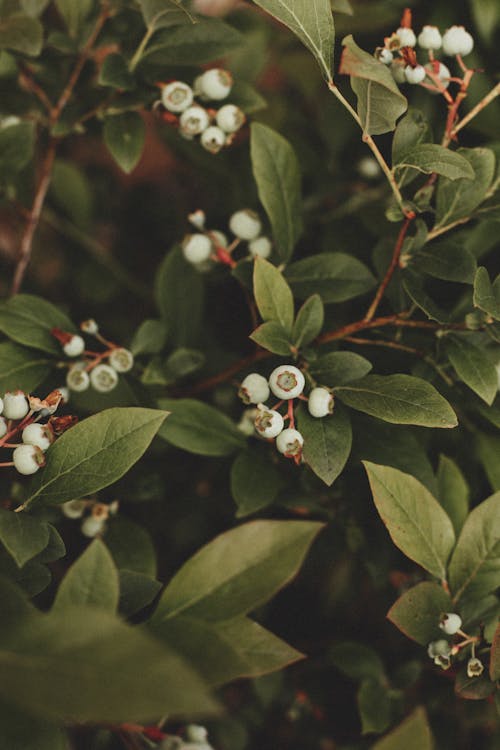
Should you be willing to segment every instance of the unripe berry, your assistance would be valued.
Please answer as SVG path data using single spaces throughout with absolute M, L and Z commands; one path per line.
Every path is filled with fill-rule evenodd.
M 226 133 L 233 133 L 239 130 L 245 122 L 246 118 L 242 110 L 234 104 L 227 104 L 219 109 L 216 116 L 216 124 Z
M 109 392 L 115 388 L 118 382 L 118 376 L 116 370 L 111 366 L 104 364 L 99 364 L 90 371 L 90 382 L 93 388 L 97 391 L 103 393 Z
M 80 328 L 82 331 L 91 335 L 96 335 L 99 331 L 99 327 L 97 323 L 94 319 L 88 319 L 80 323 Z
M 259 413 L 255 420 L 255 429 L 263 438 L 275 438 L 280 434 L 284 427 L 284 421 L 282 416 L 277 410 L 269 410 L 264 407 L 259 409 Z
M 260 236 L 255 239 L 250 241 L 248 246 L 250 254 L 254 257 L 260 257 L 266 259 L 270 256 L 272 249 L 272 245 L 271 241 L 268 237 L 264 236 Z
M 451 647 L 448 641 L 442 639 L 440 640 L 431 642 L 428 647 L 428 654 L 430 658 L 432 658 L 435 664 L 446 670 L 451 666 Z
M 105 529 L 106 523 L 105 519 L 101 518 L 97 518 L 91 515 L 84 519 L 81 525 L 81 531 L 83 535 L 89 538 L 93 538 L 102 533 Z
M 259 216 L 255 211 L 248 209 L 243 209 L 232 214 L 229 221 L 229 226 L 232 233 L 240 239 L 248 241 L 256 239 L 260 234 L 262 226 Z
M 193 102 L 194 96 L 193 91 L 189 85 L 180 81 L 173 81 L 162 88 L 161 98 L 163 106 L 169 111 L 175 113 L 180 113 L 185 111 Z
M 304 441 L 302 434 L 297 429 L 287 428 L 280 433 L 276 439 L 276 446 L 278 451 L 286 456 L 295 456 L 300 455 Z
M 32 445 L 20 445 L 13 451 L 12 458 L 13 462 L 16 469 L 20 474 L 29 475 L 36 473 L 39 469 L 41 467 L 45 465 L 45 458 L 43 452 L 39 447 Z
M 125 373 L 130 371 L 134 364 L 134 358 L 131 351 L 122 347 L 118 347 L 113 349 L 109 356 L 108 361 L 112 368 L 119 373 Z
M 208 738 L 208 732 L 206 728 L 202 726 L 193 724 L 186 727 L 186 739 L 191 742 L 198 743 L 204 743 Z
M 3 400 L 3 416 L 7 419 L 19 420 L 24 418 L 27 414 L 29 410 L 29 404 L 24 392 L 20 391 L 5 393 Z
M 226 70 L 218 68 L 214 68 L 206 71 L 197 79 L 195 84 L 201 95 L 211 100 L 221 100 L 226 98 L 230 93 L 233 83 L 232 75 Z
M 181 115 L 179 122 L 180 131 L 186 137 L 191 138 L 202 133 L 209 125 L 209 118 L 208 114 L 204 108 L 198 105 L 187 108 Z
M 393 60 L 393 53 L 388 49 L 384 47 L 380 47 L 375 50 L 375 56 L 378 60 L 384 64 L 389 65 Z
M 229 243 L 226 235 L 222 232 L 218 230 L 208 230 L 208 233 L 211 238 L 216 246 L 226 248 Z
M 188 220 L 193 226 L 199 230 L 203 230 L 205 227 L 206 216 L 203 210 L 199 209 L 188 215 Z
M 401 84 L 406 81 L 405 72 L 405 66 L 403 60 L 397 59 L 392 62 L 390 66 L 390 70 L 396 83 Z
M 0 414 L 2 413 L 3 409 L 3 400 L 4 399 L 0 398 Z
M 66 383 L 69 391 L 82 392 L 88 389 L 90 384 L 90 380 L 88 372 L 84 369 L 85 365 L 82 363 L 71 367 L 66 376 Z
M 296 367 L 292 365 L 280 365 L 271 374 L 269 380 L 269 384 L 272 391 L 277 398 L 288 400 L 298 397 L 303 391 L 305 384 L 305 379 L 303 373 Z
M 84 340 L 81 336 L 77 335 L 73 335 L 62 347 L 65 354 L 69 357 L 76 357 L 82 354 L 85 348 L 85 344 Z
M 449 635 L 453 635 L 459 631 L 462 625 L 462 619 L 458 614 L 454 613 L 444 613 L 440 619 L 439 626 L 445 633 Z
M 381 171 L 377 161 L 373 157 L 365 156 L 360 159 L 357 165 L 357 169 L 360 175 L 366 179 L 370 180 L 380 177 Z
M 450 81 L 451 73 L 448 67 L 442 63 L 440 61 L 437 66 L 435 63 L 429 63 L 425 66 L 425 70 L 439 78 L 441 84 L 441 88 L 445 89 L 449 87 Z M 430 93 L 434 94 L 438 94 L 441 92 L 438 90 L 434 90 L 436 91 L 430 89 Z
M 210 126 L 205 129 L 201 135 L 200 141 L 203 148 L 213 154 L 219 153 L 226 143 L 226 134 L 218 126 Z
M 87 504 L 85 500 L 75 499 L 62 504 L 61 509 L 65 517 L 72 519 L 76 519 L 81 518 L 85 510 Z
M 411 84 L 418 84 L 422 82 L 426 77 L 426 73 L 425 69 L 422 65 L 418 65 L 414 67 L 407 65 L 404 70 L 405 74 L 406 81 Z
M 198 233 L 185 236 L 182 247 L 184 256 L 189 263 L 196 264 L 205 262 L 211 257 L 213 250 L 213 243 L 207 235 Z
M 309 395 L 308 406 L 309 413 L 316 418 L 322 418 L 332 413 L 334 406 L 334 397 L 328 389 L 321 387 L 317 387 L 312 389 Z
M 0 438 L 3 438 L 6 434 L 8 430 L 7 423 L 6 419 L 2 416 L 1 418 L 0 416 Z
M 442 44 L 442 37 L 439 29 L 435 26 L 429 25 L 425 25 L 418 36 L 418 43 L 421 48 L 428 50 L 438 50 Z
M 245 378 L 241 384 L 238 394 L 239 396 L 245 404 L 255 404 L 264 403 L 269 398 L 270 392 L 269 386 L 267 380 L 261 375 L 257 373 L 251 373 L 245 377 Z
M 400 45 L 402 47 L 414 47 L 416 44 L 416 36 L 413 30 L 409 28 L 404 28 L 402 27 L 397 30 L 396 34 L 399 39 Z
M 37 423 L 32 423 L 25 427 L 22 433 L 22 441 L 26 444 L 36 446 L 43 451 L 47 450 L 55 439 L 54 432 L 48 423 L 44 425 Z
M 461 55 L 462 56 L 468 55 L 472 50 L 474 46 L 474 40 L 470 33 L 466 31 L 464 27 L 455 25 L 446 30 L 442 39 L 442 45 L 444 53 L 449 56 Z
M 245 436 L 250 437 L 255 434 L 255 420 L 259 414 L 259 410 L 255 408 L 247 408 L 243 413 L 237 427 Z

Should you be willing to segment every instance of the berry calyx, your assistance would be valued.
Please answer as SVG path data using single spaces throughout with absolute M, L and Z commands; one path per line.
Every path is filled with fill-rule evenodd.
M 36 473 L 41 467 L 45 465 L 45 458 L 42 450 L 37 445 L 19 445 L 13 452 L 12 458 L 14 466 L 19 473 L 23 475 L 30 475 Z
M 271 374 L 269 380 L 269 385 L 273 394 L 280 399 L 287 400 L 296 398 L 303 392 L 305 384 L 305 379 L 303 374 L 298 368 L 293 365 L 283 365 L 276 367 Z
M 468 660 L 467 665 L 467 675 L 469 678 L 478 677 L 482 674 L 484 670 L 484 666 L 480 659 L 473 657 Z
M 194 95 L 193 91 L 189 85 L 180 81 L 174 81 L 167 84 L 162 88 L 161 97 L 162 104 L 169 112 L 176 113 L 184 112 L 193 102 Z
M 81 336 L 77 335 L 72 335 L 68 341 L 64 343 L 62 348 L 65 354 L 69 357 L 75 357 L 80 356 L 83 352 L 85 348 L 85 344 L 84 340 Z
M 298 430 L 290 428 L 285 428 L 278 436 L 276 440 L 276 446 L 278 451 L 288 457 L 295 457 L 301 454 L 304 441 L 302 434 Z
M 260 219 L 257 213 L 250 209 L 243 209 L 232 214 L 229 221 L 229 226 L 232 233 L 240 239 L 248 241 L 256 239 L 260 234 L 262 226 Z
M 265 438 L 275 438 L 281 433 L 284 427 L 284 421 L 282 416 L 277 410 L 269 410 L 262 406 L 262 409 L 259 405 L 259 412 L 255 420 L 255 428 L 259 435 Z
M 207 112 L 203 107 L 196 105 L 187 108 L 181 115 L 179 122 L 179 128 L 182 135 L 188 138 L 191 138 L 202 133 L 209 125 L 209 117 Z
M 93 388 L 97 391 L 103 393 L 109 392 L 115 388 L 118 382 L 118 376 L 116 370 L 108 364 L 99 364 L 93 368 L 90 373 L 90 382 Z
M 308 410 L 311 415 L 316 418 L 321 418 L 333 413 L 334 407 L 334 399 L 332 394 L 328 389 L 321 387 L 314 387 L 309 394 L 308 406 Z
M 19 420 L 24 418 L 28 414 L 29 408 L 29 403 L 23 391 L 18 391 L 5 393 L 3 400 L 3 416 L 7 419 Z
M 44 425 L 37 423 L 32 423 L 25 427 L 22 433 L 22 440 L 24 444 L 36 446 L 45 452 L 51 445 L 55 438 L 54 432 L 49 424 Z
M 269 386 L 267 380 L 261 375 L 257 373 L 249 373 L 242 382 L 238 392 L 239 396 L 245 404 L 257 404 L 265 402 L 269 398 L 270 392 Z
M 438 666 L 440 666 L 444 669 L 448 669 L 451 665 L 451 647 L 448 641 L 444 639 L 441 639 L 428 644 L 428 656 L 433 659 L 434 663 Z
M 134 358 L 131 351 L 122 347 L 117 347 L 111 351 L 108 359 L 109 363 L 114 370 L 119 373 L 125 373 L 130 371 L 134 364 Z

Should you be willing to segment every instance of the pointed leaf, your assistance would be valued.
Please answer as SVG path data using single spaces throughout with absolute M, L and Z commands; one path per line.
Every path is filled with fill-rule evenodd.
M 201 274 L 190 264 L 184 259 L 181 248 L 175 248 L 166 255 L 158 270 L 155 281 L 155 300 L 167 331 L 167 338 L 176 346 L 188 347 L 196 345 L 201 327 L 203 314 L 204 300 L 204 287 Z
M 16 512 L 0 508 L 0 540 L 20 568 L 27 562 L 41 552 L 47 545 L 49 541 L 49 527 L 47 523 L 31 516 L 24 512 Z
M 92 542 L 78 559 L 67 571 L 59 587 L 54 604 L 54 610 L 61 611 L 72 606 L 86 606 L 97 607 L 112 613 L 116 611 L 119 598 L 119 589 L 118 572 L 111 556 L 103 542 L 97 539 Z
M 271 460 L 268 450 L 262 450 L 261 446 L 251 446 L 237 456 L 231 468 L 231 493 L 238 508 L 237 517 L 243 517 L 253 513 L 262 508 L 272 504 L 284 484 L 284 480 Z
M 487 194 L 495 173 L 496 159 L 493 151 L 486 148 L 461 148 L 456 152 L 465 158 L 470 164 L 474 172 L 474 180 L 462 179 L 458 181 L 451 181 L 443 177 L 439 180 L 436 195 L 436 219 L 434 228 L 445 226 L 471 214 L 482 202 Z
M 0 392 L 20 390 L 30 393 L 48 376 L 52 368 L 52 361 L 36 352 L 17 345 L 11 342 L 2 342 L 0 346 Z
M 135 112 L 127 112 L 105 117 L 103 135 L 105 143 L 114 159 L 124 172 L 129 173 L 137 166 L 143 151 L 145 140 L 145 127 L 144 122 L 139 114 Z
M 478 267 L 474 281 L 474 294 L 473 298 L 474 306 L 479 308 L 495 319 L 500 321 L 500 297 L 496 286 L 491 283 L 487 269 L 483 267 Z
M 61 354 L 61 346 L 51 333 L 51 329 L 55 327 L 71 333 L 77 332 L 74 325 L 65 314 L 56 307 L 44 299 L 36 296 L 24 294 L 19 294 L 0 305 L 0 330 L 13 341 L 34 349 L 38 349 L 57 356 Z
M 444 455 L 440 455 L 437 475 L 438 487 L 438 498 L 440 503 L 452 521 L 457 538 L 463 525 L 468 513 L 469 507 L 469 488 L 465 479 L 459 468 L 454 461 Z
M 311 372 L 318 384 L 329 386 L 334 388 L 362 378 L 369 373 L 372 368 L 371 363 L 363 357 L 355 353 L 349 352 L 332 352 L 315 359 L 310 365 Z
M 342 253 L 332 252 L 310 256 L 289 265 L 285 271 L 285 275 L 295 295 L 300 299 L 305 299 L 311 295 L 316 293 L 320 295 L 324 303 L 340 303 L 366 293 L 375 286 L 376 280 L 367 267 L 353 256 Z
M 393 605 L 387 615 L 388 619 L 408 637 L 425 646 L 434 640 L 443 639 L 443 632 L 439 627 L 440 618 L 443 612 L 454 611 L 450 595 L 438 584 L 431 582 L 422 582 L 406 591 Z
M 496 369 L 486 351 L 477 347 L 464 337 L 450 336 L 445 340 L 445 351 L 450 361 L 461 380 L 489 405 L 493 403 L 498 390 L 498 377 Z
M 246 442 L 244 436 L 227 416 L 214 407 L 193 399 L 161 399 L 159 403 L 160 407 L 171 411 L 168 421 L 163 425 L 159 432 L 159 436 L 168 442 L 177 447 L 195 454 L 211 456 L 223 456 L 228 455 L 245 446 Z
M 426 174 L 436 173 L 454 181 L 458 179 L 465 179 L 470 181 L 474 179 L 474 171 L 469 161 L 457 152 L 454 152 L 440 145 L 424 143 L 418 145 L 404 154 L 403 159 L 394 166 L 398 169 L 411 168 Z
M 409 267 L 418 273 L 425 273 L 433 277 L 444 280 L 472 284 L 476 273 L 477 263 L 471 252 L 456 242 L 448 240 L 439 243 L 433 242 L 420 249 L 414 254 L 410 256 Z
M 320 296 L 316 294 L 308 298 L 301 307 L 297 315 L 294 325 L 292 335 L 294 346 L 298 349 L 308 344 L 316 338 L 322 330 L 324 318 L 324 307 Z
M 293 346 L 291 342 L 291 337 L 276 320 L 269 320 L 255 329 L 249 337 L 260 346 L 269 351 L 283 356 L 290 355 L 293 350 Z
M 412 714 L 386 736 L 377 742 L 372 748 L 372 750 L 409 750 L 434 750 L 434 744 L 430 727 L 424 709 L 419 706 Z
M 0 19 L 0 49 L 8 49 L 35 57 L 40 54 L 43 44 L 43 29 L 42 25 L 38 19 L 20 13 L 16 13 Z
M 313 472 L 329 486 L 333 484 L 344 468 L 350 454 L 352 442 L 352 433 L 350 420 L 347 411 L 340 406 L 336 404 L 333 414 L 322 418 L 312 417 L 304 407 L 300 409 L 298 417 L 299 429 L 304 438 L 303 454 L 305 462 L 309 465 Z
M 255 262 L 253 279 L 255 300 L 260 313 L 264 321 L 277 321 L 287 334 L 291 334 L 294 320 L 294 306 L 292 292 L 280 271 L 268 261 L 258 257 Z

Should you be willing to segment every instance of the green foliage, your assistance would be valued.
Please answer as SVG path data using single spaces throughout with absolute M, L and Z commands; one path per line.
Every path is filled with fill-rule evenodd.
M 163 399 L 158 403 L 162 409 L 174 409 L 172 413 L 159 432 L 160 437 L 177 447 L 200 455 L 219 456 L 229 455 L 245 444 L 244 438 L 229 418 L 210 405 L 191 399 L 180 399 L 173 402 L 167 399 Z
M 104 124 L 104 141 L 113 157 L 119 166 L 127 173 L 131 172 L 137 164 L 141 156 L 144 147 L 145 137 L 145 126 L 143 121 L 139 114 L 131 112 L 120 114 L 107 117 Z

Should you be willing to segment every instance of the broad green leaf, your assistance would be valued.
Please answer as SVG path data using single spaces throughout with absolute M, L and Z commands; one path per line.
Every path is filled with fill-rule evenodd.
M 458 536 L 467 516 L 469 508 L 469 488 L 463 475 L 456 463 L 451 459 L 444 455 L 440 455 L 437 476 L 438 487 L 437 494 L 440 503 L 450 518 L 453 524 L 456 536 Z
M 80 36 L 91 13 L 95 10 L 97 5 L 96 0 L 78 0 L 78 3 L 73 0 L 56 0 L 56 6 L 66 25 L 70 36 L 76 38 Z
M 324 320 L 324 309 L 322 301 L 319 295 L 315 294 L 308 298 L 301 307 L 297 315 L 294 325 L 292 335 L 294 346 L 298 349 L 312 342 L 320 333 L 322 329 Z
M 474 306 L 481 309 L 496 320 L 500 320 L 500 295 L 496 286 L 491 283 L 487 269 L 484 267 L 478 267 L 474 281 L 474 294 L 473 298 Z
M 273 503 L 280 490 L 284 486 L 284 481 L 271 459 L 269 451 L 259 446 L 252 446 L 238 454 L 231 468 L 231 494 L 238 508 L 237 517 L 243 517 L 253 513 Z
M 125 58 L 120 53 L 111 53 L 106 56 L 100 69 L 98 83 L 103 86 L 109 86 L 116 89 L 121 89 L 126 91 L 134 88 L 134 78 L 130 72 Z
M 68 741 L 65 733 L 62 728 L 40 719 L 35 719 L 24 711 L 16 709 L 10 704 L 1 702 L 0 707 L 0 746 L 9 750 L 68 750 Z
M 369 373 L 372 368 L 371 363 L 363 357 L 355 353 L 349 352 L 332 352 L 315 359 L 310 365 L 311 372 L 318 384 L 333 387 L 341 386 L 353 381 L 359 380 Z
M 388 67 L 379 61 L 372 55 L 361 49 L 350 34 L 342 40 L 343 48 L 339 72 L 350 76 L 351 85 L 357 97 L 357 106 L 358 112 L 364 132 L 371 135 L 378 135 L 395 130 L 397 119 L 406 111 L 408 104 L 406 99 L 401 93 Z
M 167 334 L 166 327 L 162 321 L 153 319 L 146 319 L 141 324 L 134 334 L 130 347 L 130 349 L 135 356 L 143 354 L 155 354 L 161 352 L 165 345 Z
M 142 526 L 119 514 L 116 518 L 112 519 L 106 532 L 104 540 L 118 569 L 125 569 L 140 574 L 155 577 L 157 568 L 156 551 L 150 535 Z
M 292 336 L 285 331 L 280 323 L 274 320 L 269 320 L 261 325 L 252 332 L 250 338 L 260 346 L 275 354 L 286 356 L 291 354 L 294 348 L 291 342 Z
M 449 314 L 440 307 L 428 293 L 425 287 L 425 279 L 418 274 L 413 272 L 409 267 L 404 272 L 402 279 L 404 289 L 412 301 L 416 305 L 431 319 L 443 324 L 449 322 Z
M 156 276 L 155 285 L 155 300 L 163 321 L 166 327 L 169 340 L 175 346 L 191 346 L 196 345 L 201 327 L 204 307 L 204 288 L 202 276 L 184 259 L 181 248 L 176 248 L 167 254 L 160 266 Z
M 347 405 L 353 408 L 392 423 L 399 424 L 411 424 L 429 427 L 451 428 L 457 425 L 456 415 L 449 404 L 429 382 L 401 373 L 387 376 L 369 375 L 354 383 L 336 388 L 336 395 Z
M 62 435 L 48 450 L 46 467 L 37 474 L 28 492 L 27 504 L 37 501 L 46 504 L 59 504 L 74 498 L 92 494 L 118 480 L 138 461 L 148 447 L 167 415 L 164 411 L 137 407 L 123 408 L 118 407 L 105 410 L 80 422 Z
M 30 348 L 37 349 L 57 356 L 61 354 L 61 346 L 51 333 L 51 329 L 56 327 L 69 332 L 75 332 L 75 327 L 66 315 L 56 307 L 42 298 L 25 294 L 19 294 L 0 305 L 0 330 L 11 339 Z
M 399 122 L 394 133 L 392 144 L 392 161 L 394 165 L 402 160 L 406 153 L 410 152 L 413 148 L 421 143 L 431 139 L 431 133 L 429 123 L 421 111 L 413 108 L 409 108 L 408 112 Z
M 54 163 L 50 191 L 50 195 L 57 204 L 71 219 L 74 223 L 83 228 L 87 227 L 92 217 L 93 205 L 93 186 L 82 170 L 70 161 L 59 159 Z
M 500 490 L 500 464 L 498 457 L 500 454 L 500 437 L 495 434 L 488 434 L 478 431 L 475 436 L 475 445 L 478 459 L 482 465 L 491 486 L 494 491 Z
M 340 406 L 336 404 L 333 414 L 322 418 L 312 417 L 304 407 L 300 409 L 298 421 L 300 431 L 304 438 L 303 457 L 314 473 L 330 487 L 343 470 L 350 454 L 352 442 L 352 433 L 350 420 L 347 411 Z
M 411 168 L 423 173 L 428 174 L 436 173 L 454 181 L 461 179 L 473 180 L 475 175 L 474 170 L 470 163 L 465 157 L 442 146 L 435 144 L 421 143 L 404 154 L 401 161 L 394 165 L 398 170 L 405 168 Z
M 490 659 L 490 676 L 491 680 L 495 681 L 500 680 L 500 622 L 495 632 L 492 644 Z
M 96 607 L 112 613 L 117 609 L 119 597 L 119 588 L 118 573 L 112 558 L 105 545 L 101 540 L 95 539 L 67 571 L 58 589 L 54 604 L 54 609 L 61 612 L 72 606 L 85 606 Z
M 252 123 L 251 128 L 251 157 L 253 174 L 257 185 L 259 198 L 266 211 L 270 221 L 277 250 L 281 260 L 288 261 L 302 230 L 301 179 L 299 164 L 293 148 L 285 138 L 270 128 L 260 123 Z
M 200 21 L 194 25 L 186 24 L 169 28 L 160 29 L 140 59 L 138 67 L 147 69 L 149 75 L 163 70 L 168 65 L 184 65 L 191 66 L 210 62 L 227 54 L 242 44 L 244 39 L 243 35 L 233 27 L 219 20 L 213 19 Z
M 119 605 L 119 610 L 124 616 L 129 617 L 135 614 L 151 603 L 162 587 L 160 582 L 146 575 L 131 570 L 123 569 L 119 571 L 120 596 Z
M 159 436 L 176 447 L 192 453 L 210 456 L 226 456 L 245 446 L 246 441 L 243 435 L 226 415 L 208 404 L 192 399 L 160 399 L 159 404 L 161 408 L 171 410 L 169 418 L 160 430 Z
M 0 346 L 0 390 L 2 394 L 8 391 L 22 390 L 26 392 L 31 392 L 47 377 L 51 370 L 52 363 L 50 359 L 41 356 L 39 352 L 27 349 L 10 342 L 2 342 Z
M 487 673 L 477 676 L 469 677 L 467 674 L 467 668 L 465 664 L 461 664 L 454 685 L 455 692 L 459 697 L 471 700 L 483 700 L 487 698 L 493 693 L 497 691 L 497 686 L 489 678 Z
M 431 494 L 415 477 L 388 466 L 382 466 L 364 461 L 376 507 L 395 545 L 401 549 L 404 554 L 431 573 L 442 580 L 446 580 L 446 566 L 455 541 L 455 535 L 451 521 L 439 503 Z
M 468 600 L 473 599 L 477 600 L 493 591 L 497 588 L 500 574 L 500 493 L 497 492 L 471 511 L 463 526 L 461 533 L 449 564 L 449 582 L 454 598 L 454 602 L 458 602 L 463 597 Z
M 34 17 L 38 17 L 46 8 L 50 1 L 51 0 L 21 0 L 21 7 L 23 11 L 27 14 Z
M 489 405 L 493 404 L 498 388 L 498 377 L 496 369 L 490 358 L 488 352 L 476 346 L 463 336 L 451 336 L 446 338 L 445 349 L 447 356 L 461 380 Z
M 39 20 L 28 15 L 16 13 L 0 19 L 0 49 L 6 49 L 13 50 L 20 53 L 35 57 L 39 55 L 41 51 L 43 43 L 43 28 Z
M 436 195 L 436 211 L 435 228 L 445 226 L 471 214 L 482 202 L 486 196 L 494 176 L 496 163 L 495 155 L 492 150 L 485 148 L 475 148 L 467 149 L 463 148 L 455 152 L 467 160 L 473 169 L 474 175 L 473 180 L 465 179 L 451 181 L 445 177 L 441 177 L 438 183 Z
M 227 620 L 249 612 L 268 600 L 275 592 L 291 580 L 301 565 L 309 547 L 322 525 L 316 522 L 288 521 L 253 521 L 222 534 L 200 550 L 188 560 L 169 583 L 160 600 L 154 619 L 159 620 L 183 615 L 211 621 Z
M 481 36 L 489 46 L 500 21 L 500 9 L 496 0 L 469 0 L 470 9 L 474 20 L 474 24 Z
M 24 512 L 16 512 L 0 508 L 0 540 L 20 568 L 45 548 L 49 541 L 49 527 L 47 523 L 31 516 Z
M 136 112 L 126 112 L 121 114 L 106 116 L 104 123 L 103 137 L 106 145 L 114 159 L 124 172 L 129 173 L 136 167 L 142 154 L 145 142 L 145 126 L 142 117 Z
M 424 709 L 419 706 L 414 712 L 397 727 L 373 746 L 371 750 L 413 750 L 434 750 L 434 743 L 430 727 Z
M 257 4 L 288 27 L 314 55 L 327 82 L 332 79 L 332 71 L 335 34 L 333 18 L 330 0 L 254 0 Z
M 381 680 L 385 679 L 385 672 L 383 663 L 380 657 L 376 651 L 362 642 L 344 641 L 334 645 L 328 652 L 327 657 L 327 661 L 332 664 L 351 679 L 357 681 L 368 679 L 378 680 L 379 684 Z
M 378 681 L 371 679 L 364 679 L 358 690 L 357 695 L 358 710 L 360 715 L 363 735 L 374 733 L 379 734 L 386 730 L 391 722 L 391 702 L 387 687 Z
M 204 355 L 201 351 L 184 347 L 179 347 L 172 352 L 165 361 L 164 368 L 164 372 L 167 383 L 175 382 L 180 379 L 184 378 L 200 369 L 203 365 L 205 361 Z
M 294 306 L 292 292 L 280 271 L 268 261 L 261 258 L 256 258 L 254 266 L 254 274 L 253 279 L 255 300 L 260 314 L 264 321 L 277 321 L 288 335 L 292 333 L 294 317 Z
M 420 249 L 409 257 L 409 268 L 419 273 L 425 273 L 433 277 L 444 280 L 472 284 L 475 276 L 477 266 L 475 257 L 466 248 L 454 241 L 446 240 L 441 242 L 433 242 Z
M 408 637 L 425 646 L 434 640 L 443 639 L 443 632 L 439 627 L 439 623 L 442 613 L 453 611 L 453 605 L 449 594 L 438 584 L 426 581 L 418 584 L 405 592 L 393 605 L 387 614 L 389 620 Z
M 367 267 L 353 256 L 337 252 L 314 255 L 290 264 L 285 271 L 285 275 L 295 295 L 300 299 L 305 299 L 311 295 L 316 293 L 320 295 L 324 303 L 343 302 L 366 293 L 375 286 L 376 280 Z
M 195 23 L 195 19 L 188 11 L 184 4 L 183 0 L 139 0 L 139 4 L 148 30 L 155 30 L 164 27 L 173 26 L 185 23 Z
M 33 122 L 23 122 L 0 129 L 0 183 L 21 171 L 33 158 L 34 150 L 35 131 Z

